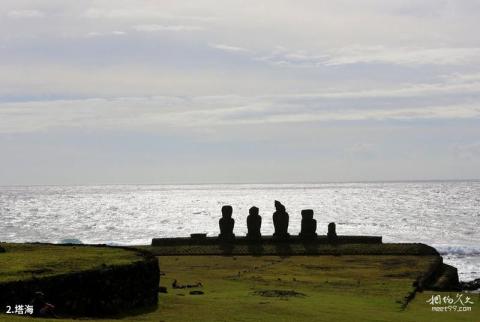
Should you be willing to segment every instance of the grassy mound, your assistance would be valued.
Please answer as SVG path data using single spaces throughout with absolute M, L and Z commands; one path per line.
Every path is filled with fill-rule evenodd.
M 157 259 L 150 254 L 127 248 L 115 248 L 103 246 L 83 246 L 40 244 L 5 244 L 6 251 L 0 258 L 0 308 L 12 308 L 22 305 L 37 303 L 34 312 L 40 314 L 41 310 L 45 305 L 43 301 L 34 300 L 37 292 L 42 292 L 47 302 L 55 305 L 55 315 L 66 317 L 101 317 L 124 313 L 136 309 L 144 309 L 156 307 L 158 300 L 159 270 Z M 0 318 L 10 320 L 13 314 L 9 314 Z
M 118 248 L 74 245 L 28 244 L 16 244 L 2 243 L 3 248 L 7 251 L 1 254 L 0 261 L 0 282 L 14 281 L 35 278 L 39 278 L 73 272 L 95 269 L 100 267 L 126 264 L 142 260 L 142 257 L 137 253 Z

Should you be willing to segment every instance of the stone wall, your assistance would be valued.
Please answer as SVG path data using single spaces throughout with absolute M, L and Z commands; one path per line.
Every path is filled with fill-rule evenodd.
M 250 239 L 246 237 L 235 237 L 226 241 L 220 239 L 216 237 L 194 238 L 153 238 L 152 241 L 151 246 L 170 246 L 193 245 L 214 245 L 226 243 L 242 245 L 263 244 L 278 244 L 287 242 L 292 244 L 297 243 L 320 244 L 382 244 L 382 236 L 355 236 L 341 235 L 333 240 L 328 238 L 327 236 L 316 236 L 313 238 L 306 241 L 298 236 L 290 236 L 287 240 L 277 239 L 272 236 L 263 236 L 259 239 Z
M 106 266 L 96 269 L 77 272 L 41 278 L 1 283 L 0 288 L 0 308 L 9 305 L 15 307 L 15 304 L 29 304 L 34 297 L 35 292 L 40 291 L 45 294 L 46 301 L 56 306 L 54 311 L 61 316 L 105 316 L 120 313 L 130 309 L 157 305 L 158 296 L 159 274 L 158 260 L 152 255 L 144 253 L 143 258 L 139 261 L 124 265 Z

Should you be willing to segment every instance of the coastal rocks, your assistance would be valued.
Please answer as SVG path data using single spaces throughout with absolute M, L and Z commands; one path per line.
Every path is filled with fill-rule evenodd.
M 261 234 L 260 229 L 261 229 L 262 219 L 260 215 L 259 214 L 259 209 L 256 207 L 251 207 L 249 210 L 249 214 L 247 218 L 247 226 L 248 230 L 247 237 L 251 239 L 259 239 L 261 238 Z
M 436 273 L 436 277 L 434 282 L 428 287 L 429 290 L 442 291 L 456 291 L 460 290 L 460 285 L 457 268 L 447 264 L 443 263 L 439 268 Z
M 314 218 L 313 220 L 314 211 L 311 209 L 306 209 L 301 211 L 302 220 L 301 221 L 301 231 L 299 235 L 303 240 L 312 240 L 316 238 L 317 236 L 316 232 L 317 226 L 317 222 Z
M 219 238 L 225 240 L 229 240 L 234 239 L 235 235 L 233 234 L 233 230 L 235 222 L 233 218 L 232 217 L 233 210 L 232 206 L 228 205 L 224 205 L 221 210 L 222 214 L 222 219 L 221 217 L 219 221 L 219 225 L 220 231 Z
M 480 278 L 469 282 L 460 282 L 460 289 L 463 291 L 472 291 L 479 290 L 480 288 Z
M 289 215 L 286 211 L 285 206 L 278 201 L 276 199 L 274 204 L 276 209 L 276 210 L 273 215 L 273 220 L 275 232 L 274 232 L 273 236 L 278 239 L 286 239 L 290 236 L 288 232 L 289 219 Z

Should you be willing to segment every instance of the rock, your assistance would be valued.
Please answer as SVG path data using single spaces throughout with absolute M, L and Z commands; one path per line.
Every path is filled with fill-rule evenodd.
M 469 282 L 460 282 L 460 289 L 464 291 L 472 291 L 479 290 L 480 288 L 480 278 Z
M 249 214 L 247 218 L 247 226 L 248 230 L 247 237 L 253 239 L 260 239 L 261 237 L 261 232 L 260 232 L 262 220 L 261 216 L 259 214 L 259 209 L 256 207 L 251 207 L 249 210 Z
M 281 298 L 288 297 L 303 297 L 307 296 L 303 293 L 297 292 L 293 290 L 260 290 L 253 292 L 253 294 L 265 297 L 277 297 Z
M 285 207 L 278 201 L 275 201 L 275 206 L 276 210 L 273 215 L 273 220 L 275 232 L 274 232 L 273 236 L 279 239 L 285 239 L 289 237 L 288 229 L 289 221 L 289 215 L 286 211 Z
M 222 207 L 222 219 L 221 217 L 219 221 L 219 225 L 220 231 L 219 238 L 224 239 L 234 239 L 235 235 L 233 234 L 233 230 L 235 221 L 232 217 L 233 210 L 232 206 L 228 205 L 226 205 Z
M 432 286 L 427 287 L 432 290 L 439 291 L 458 291 L 461 287 L 458 276 L 458 272 L 456 268 L 450 265 L 443 263 L 437 272 L 435 281 Z
M 194 295 L 203 295 L 204 293 L 203 291 L 197 290 L 193 290 L 195 291 L 190 291 L 189 294 Z
M 311 209 L 306 209 L 301 211 L 302 218 L 301 223 L 301 231 L 299 235 L 302 239 L 307 240 L 311 240 L 316 238 L 317 220 L 313 219 L 314 211 Z

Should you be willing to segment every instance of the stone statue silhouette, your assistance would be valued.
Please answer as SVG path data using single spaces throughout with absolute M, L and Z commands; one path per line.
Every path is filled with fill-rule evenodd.
M 282 205 L 279 201 L 275 200 L 275 206 L 276 210 L 273 214 L 273 220 L 275 231 L 273 235 L 274 237 L 281 238 L 288 238 L 289 236 L 288 229 L 289 219 L 289 215 L 286 211 L 284 205 Z
M 336 224 L 333 222 L 332 222 L 328 224 L 328 229 L 327 238 L 330 240 L 335 240 L 337 238 L 336 229 Z
M 222 218 L 220 218 L 219 223 L 220 231 L 219 238 L 226 239 L 232 239 L 236 236 L 233 233 L 234 224 L 235 222 L 233 218 L 232 217 L 233 210 L 232 206 L 228 205 L 224 205 L 221 210 L 222 214 Z
M 301 223 L 301 228 L 300 237 L 305 240 L 313 239 L 317 236 L 316 232 L 317 226 L 317 222 L 314 218 L 313 220 L 314 211 L 311 209 L 306 209 L 301 211 L 302 218 Z
M 261 234 L 260 230 L 262 222 L 262 218 L 259 214 L 259 208 L 255 207 L 251 207 L 249 210 L 249 214 L 247 217 L 247 226 L 248 230 L 247 237 L 254 239 L 258 239 L 261 238 Z

